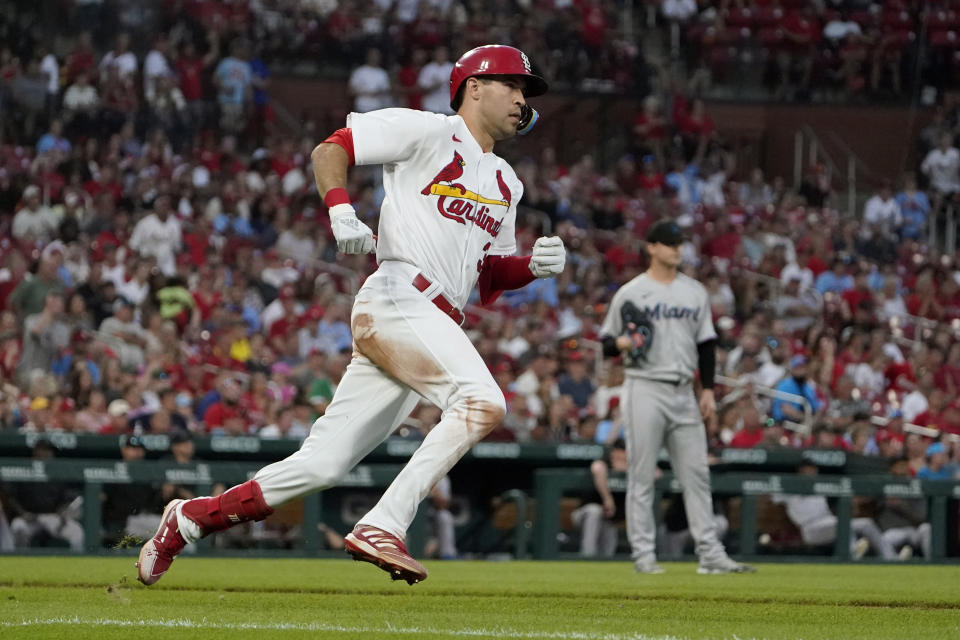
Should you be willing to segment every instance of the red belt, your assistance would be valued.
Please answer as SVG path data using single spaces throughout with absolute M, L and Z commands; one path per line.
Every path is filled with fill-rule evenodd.
M 464 317 L 461 311 L 454 306 L 442 295 L 439 294 L 430 301 L 459 325 L 463 323 Z M 413 279 L 412 284 L 421 292 L 426 291 L 433 284 L 420 273 Z

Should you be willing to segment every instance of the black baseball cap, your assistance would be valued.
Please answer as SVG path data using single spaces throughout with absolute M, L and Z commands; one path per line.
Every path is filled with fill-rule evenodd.
M 170 444 L 177 444 L 193 440 L 192 434 L 182 429 L 176 429 L 170 434 L 169 438 Z
M 657 243 L 672 246 L 678 246 L 684 242 L 684 236 L 680 227 L 672 220 L 660 220 L 653 224 L 648 231 L 646 238 L 648 243 Z

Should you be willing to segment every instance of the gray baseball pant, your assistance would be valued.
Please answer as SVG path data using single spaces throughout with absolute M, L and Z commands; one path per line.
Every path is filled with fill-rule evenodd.
M 726 557 L 726 552 L 719 540 L 713 515 L 705 429 L 691 383 L 676 385 L 665 382 L 652 381 L 628 376 L 625 381 L 623 396 L 628 462 L 628 487 L 626 500 L 627 531 L 634 560 L 655 560 L 656 525 L 653 510 L 654 485 L 659 449 L 665 444 L 669 454 L 673 471 L 681 484 L 684 503 L 697 554 L 702 562 L 720 561 Z

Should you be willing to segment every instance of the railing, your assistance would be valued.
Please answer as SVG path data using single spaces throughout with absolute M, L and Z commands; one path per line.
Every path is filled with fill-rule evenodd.
M 798 189 L 802 181 L 804 171 L 809 167 L 819 162 L 823 162 L 831 176 L 845 176 L 847 216 L 857 216 L 858 174 L 872 175 L 873 173 L 850 147 L 842 139 L 839 135 L 832 131 L 828 133 L 832 142 L 841 148 L 846 157 L 846 164 L 844 173 L 828 152 L 818 134 L 808 125 L 803 125 L 794 134 L 794 162 L 793 173 L 794 189 Z
M 713 473 L 711 479 L 713 494 L 740 496 L 739 554 L 748 558 L 756 554 L 758 540 L 757 515 L 758 497 L 778 494 L 819 495 L 836 500 L 837 525 L 833 556 L 837 560 L 850 560 L 850 532 L 853 496 L 892 497 L 910 499 L 926 498 L 930 501 L 931 552 L 928 562 L 943 561 L 946 557 L 948 532 L 948 500 L 960 498 L 960 481 L 926 481 L 902 479 L 891 476 L 859 477 L 749 474 L 729 473 Z M 561 506 L 564 493 L 579 493 L 593 489 L 592 476 L 588 470 L 538 469 L 535 473 L 535 490 L 536 509 L 533 556 L 538 559 L 553 559 L 559 557 L 557 535 L 560 529 Z M 664 494 L 681 492 L 681 485 L 673 475 L 668 473 L 656 481 L 654 505 L 658 503 Z M 609 480 L 611 492 L 624 492 L 628 488 L 624 473 L 614 473 Z
M 857 216 L 857 192 L 858 179 L 865 179 L 877 184 L 881 183 L 883 178 L 870 168 L 863 160 L 846 142 L 836 131 L 831 130 L 826 133 L 832 142 L 839 147 L 846 156 L 847 186 L 847 195 L 848 215 Z
M 945 255 L 953 255 L 956 250 L 957 231 L 956 208 L 954 202 L 947 202 L 938 210 L 931 210 L 930 215 L 927 221 L 928 227 L 928 240 L 930 248 L 939 248 Z M 939 236 L 941 217 L 942 215 L 943 234 L 942 243 Z
M 904 432 L 909 433 L 913 433 L 925 437 L 933 439 L 943 439 L 958 442 L 960 442 L 960 435 L 947 432 L 942 432 L 937 429 L 920 425 L 905 422 L 903 426 Z M 880 416 L 871 416 L 871 424 L 882 427 L 884 427 L 889 423 L 890 419 Z
M 755 393 L 773 399 L 777 399 L 801 405 L 804 415 L 803 423 L 798 423 L 791 421 L 784 421 L 784 427 L 808 437 L 812 430 L 812 422 L 813 410 L 811 405 L 805 397 L 798 395 L 777 390 L 773 388 L 755 384 L 751 382 L 728 377 L 723 375 L 716 375 L 715 380 L 723 385 L 736 390 L 725 395 L 721 400 L 722 405 L 728 404 L 741 398 L 748 393 L 747 386 Z
M 32 460 L 28 458 L 0 458 L 0 480 L 7 483 L 22 482 L 42 483 L 57 482 L 82 483 L 82 524 L 84 532 L 84 552 L 89 553 L 105 553 L 101 542 L 102 512 L 101 495 L 105 488 L 114 485 L 171 483 L 193 487 L 199 495 L 209 494 L 214 483 L 221 482 L 236 484 L 250 479 L 260 466 L 249 462 L 204 462 L 179 465 L 170 462 L 142 460 L 130 463 L 117 461 L 88 459 L 72 460 Z M 337 486 L 351 488 L 384 488 L 393 480 L 403 466 L 395 464 L 380 465 L 362 465 L 354 468 Z M 312 555 L 319 547 L 319 534 L 317 526 L 321 519 L 323 493 L 314 493 L 303 497 L 303 525 L 302 554 Z M 415 546 L 422 552 L 425 531 L 421 523 L 422 515 L 411 530 L 415 537 L 408 541 L 408 546 Z M 210 550 L 209 541 L 200 545 L 201 550 Z
M 889 321 L 891 335 L 898 341 L 908 341 L 911 345 L 928 340 L 939 331 L 944 330 L 951 332 L 954 338 L 960 339 L 960 322 L 954 320 L 949 324 L 919 316 L 905 314 L 898 316 L 892 316 Z M 912 337 L 907 335 L 908 330 L 913 333 Z
M 544 212 L 534 208 L 526 206 L 517 206 L 517 212 L 518 218 L 531 218 L 536 219 L 539 223 L 541 235 L 550 235 L 552 232 L 552 222 L 548 214 Z
M 853 496 L 929 498 L 932 530 L 932 554 L 928 561 L 940 561 L 946 557 L 948 501 L 960 499 L 960 482 L 908 480 L 889 476 L 801 476 L 790 473 L 746 473 L 729 471 L 713 472 L 711 481 L 714 494 L 741 497 L 739 554 L 747 556 L 757 553 L 757 498 L 773 494 L 821 495 L 837 500 L 838 527 L 834 558 L 849 559 L 849 532 Z M 249 462 L 201 462 L 182 465 L 163 461 L 120 461 L 85 459 L 39 461 L 26 458 L 0 458 L 0 481 L 7 483 L 82 483 L 82 524 L 84 531 L 84 550 L 88 553 L 109 553 L 102 545 L 102 493 L 115 485 L 171 483 L 193 487 L 199 495 L 208 493 L 215 482 L 234 484 L 251 478 L 259 466 Z M 533 473 L 533 494 L 536 504 L 532 523 L 527 516 L 527 493 L 517 488 L 500 493 L 500 501 L 516 503 L 517 520 L 513 528 L 513 553 L 518 557 L 526 556 L 529 534 L 533 531 L 533 556 L 541 560 L 558 557 L 557 536 L 564 493 L 589 491 L 593 486 L 592 476 L 586 466 L 559 469 L 537 468 Z M 317 555 L 321 548 L 318 524 L 325 520 L 336 522 L 342 510 L 330 506 L 331 493 L 366 489 L 379 490 L 389 485 L 401 468 L 399 464 L 364 464 L 353 469 L 332 491 L 309 494 L 303 498 L 301 545 L 290 553 L 309 556 Z M 769 462 L 768 458 L 783 454 L 782 466 L 789 467 L 805 459 L 834 470 L 851 456 L 840 450 L 777 451 L 756 450 L 725 450 L 719 461 L 729 469 Z M 426 534 L 426 510 L 420 509 L 408 534 L 407 545 L 414 555 L 422 555 Z M 657 500 L 665 494 L 680 492 L 680 484 L 669 471 L 655 484 Z M 610 478 L 611 491 L 622 492 L 628 487 L 623 473 L 613 473 Z M 209 539 L 197 544 L 200 554 L 213 551 Z
M 584 467 L 605 454 L 603 445 L 594 443 L 558 444 L 531 442 L 480 442 L 467 452 L 454 470 L 471 469 L 475 465 L 485 465 L 492 461 L 502 469 L 511 464 L 525 472 L 535 467 Z M 766 471 L 795 468 L 802 460 L 814 457 L 821 468 L 850 473 L 877 472 L 885 470 L 887 465 L 883 460 L 837 450 L 779 448 L 750 451 L 746 457 L 742 449 L 725 449 L 718 453 L 722 459 L 750 471 Z M 39 440 L 47 440 L 57 449 L 57 460 L 98 459 L 97 463 L 114 464 L 119 462 L 122 436 L 77 434 L 70 432 L 15 433 L 0 431 L 0 450 L 6 456 L 29 463 L 32 450 Z M 252 436 L 194 437 L 196 464 L 223 461 L 250 461 L 273 462 L 295 453 L 302 443 L 297 439 L 263 439 Z M 364 460 L 363 464 L 384 463 L 404 463 L 420 445 L 420 441 L 400 438 L 390 438 L 373 450 Z M 170 447 L 170 438 L 164 434 L 146 434 L 141 437 L 149 460 L 166 453 Z M 0 481 L 5 479 L 0 467 Z

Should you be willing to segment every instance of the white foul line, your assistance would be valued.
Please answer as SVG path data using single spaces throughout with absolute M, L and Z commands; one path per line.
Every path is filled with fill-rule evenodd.
M 209 621 L 205 618 L 198 621 L 183 618 L 148 620 L 131 620 L 100 618 L 83 619 L 78 617 L 41 618 L 25 619 L 20 622 L 0 621 L 0 628 L 6 628 L 59 625 L 76 625 L 109 626 L 133 628 L 175 628 L 233 630 L 292 631 L 361 633 L 374 634 L 420 635 L 429 634 L 434 635 L 496 637 L 559 640 L 683 640 L 675 636 L 652 636 L 640 633 L 630 634 L 620 634 L 589 632 L 567 632 L 521 631 L 501 627 L 488 629 L 442 629 L 426 627 L 399 627 L 388 624 L 382 627 L 360 626 L 350 626 L 322 623 L 233 623 Z

